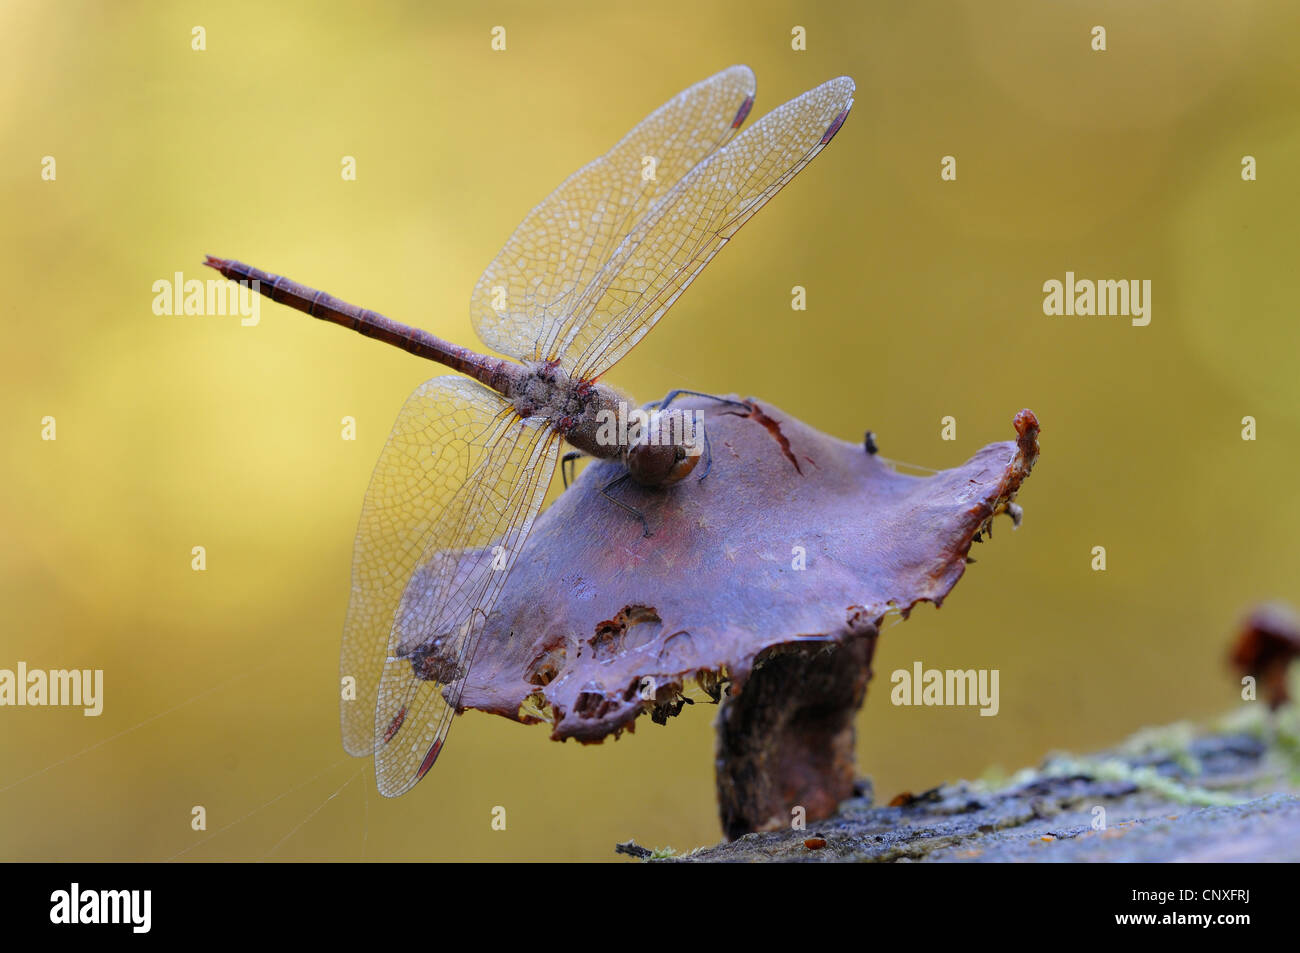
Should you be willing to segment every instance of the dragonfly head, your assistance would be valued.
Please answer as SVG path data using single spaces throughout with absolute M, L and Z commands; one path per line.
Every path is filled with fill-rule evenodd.
M 644 486 L 669 486 L 681 481 L 694 469 L 701 456 L 704 433 L 702 416 L 699 411 L 673 409 L 666 411 L 651 411 L 646 425 L 629 434 L 631 438 L 626 450 L 625 463 L 632 478 Z

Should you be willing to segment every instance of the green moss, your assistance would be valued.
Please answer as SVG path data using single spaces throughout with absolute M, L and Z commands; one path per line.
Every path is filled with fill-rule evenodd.
M 1155 792 L 1171 802 L 1200 806 L 1235 806 L 1248 800 L 1223 792 L 1218 792 L 1180 783 L 1149 766 L 1135 766 L 1116 758 L 1077 758 L 1061 757 L 1049 760 L 1042 772 L 1045 776 L 1064 777 L 1076 775 L 1087 776 L 1098 780 L 1130 782 L 1140 789 Z
M 1288 686 L 1290 701 L 1273 712 L 1264 701 L 1247 702 L 1213 722 L 1211 729 L 1219 733 L 1241 733 L 1263 741 L 1282 764 L 1293 784 L 1300 784 L 1300 663 L 1293 663 L 1288 672 Z
M 1190 722 L 1182 721 L 1163 726 L 1142 729 L 1132 735 L 1118 747 L 1117 753 L 1134 758 L 1155 756 L 1173 761 L 1189 775 L 1197 776 L 1202 773 L 1203 767 L 1190 748 L 1198 733 L 1197 726 Z
M 1040 776 L 1037 770 L 1032 768 L 1023 768 L 1009 776 L 1000 765 L 985 771 L 981 777 L 969 783 L 969 788 L 974 792 L 989 793 L 1014 788 L 1031 782 Z
M 1271 744 L 1283 761 L 1293 783 L 1300 784 L 1300 704 L 1293 702 L 1282 707 L 1274 714 Z M 1292 688 L 1292 698 L 1300 698 L 1300 684 Z M 1292 673 L 1297 672 L 1293 666 Z
M 984 790 L 996 790 L 1005 786 L 1010 779 L 1010 776 L 1002 765 L 996 764 L 989 766 L 972 785 Z
M 1065 751 L 1051 752 L 1040 769 L 1022 769 L 1009 777 L 1000 766 L 990 767 L 971 787 L 981 791 L 1003 790 L 1025 785 L 1043 777 L 1084 776 L 1099 780 L 1128 782 L 1143 790 L 1158 794 L 1174 803 L 1202 806 L 1230 806 L 1243 803 L 1243 798 L 1185 783 L 1161 773 L 1153 766 L 1131 764 L 1129 759 L 1157 758 L 1177 764 L 1188 776 L 1197 777 L 1203 773 L 1203 766 L 1193 752 L 1193 742 L 1205 731 L 1194 723 L 1185 721 L 1139 730 L 1106 755 L 1083 757 Z M 1294 773 L 1300 776 L 1300 705 L 1287 705 L 1272 717 L 1264 704 L 1250 703 L 1217 719 L 1209 730 L 1223 734 L 1245 734 L 1259 738 L 1286 758 Z M 1300 697 L 1299 683 L 1294 697 Z
M 1218 734 L 1242 734 L 1266 741 L 1269 735 L 1270 725 L 1269 713 L 1266 705 L 1258 702 L 1250 702 L 1237 707 L 1214 720 L 1211 725 L 1211 730 Z

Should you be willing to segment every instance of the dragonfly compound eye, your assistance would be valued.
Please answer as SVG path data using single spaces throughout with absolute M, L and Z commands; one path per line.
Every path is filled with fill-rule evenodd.
M 679 446 L 675 448 L 675 461 L 662 485 L 672 485 L 684 479 L 695 467 L 701 457 L 699 453 L 692 453 L 683 447 Z
M 668 486 L 680 481 L 694 468 L 699 459 L 703 433 L 702 421 L 697 420 L 694 411 L 673 409 L 651 412 L 647 425 L 634 432 L 626 454 L 626 465 L 633 479 L 645 486 Z
M 669 482 L 669 477 L 678 462 L 676 454 L 677 448 L 671 445 L 656 444 L 647 442 L 638 442 L 627 448 L 626 465 L 631 476 L 636 482 L 645 486 L 662 486 Z

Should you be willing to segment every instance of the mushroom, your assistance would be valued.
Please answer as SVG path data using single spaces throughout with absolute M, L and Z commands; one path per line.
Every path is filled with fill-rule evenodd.
M 1243 676 L 1256 677 L 1271 707 L 1276 709 L 1289 700 L 1287 673 L 1291 662 L 1300 656 L 1300 621 L 1289 606 L 1279 603 L 1267 603 L 1256 608 L 1245 621 L 1232 649 L 1230 660 Z
M 1038 421 L 1028 409 L 1014 417 L 1018 440 L 988 445 L 959 467 L 923 477 L 899 474 L 875 451 L 875 441 L 847 443 L 821 433 L 769 405 L 751 399 L 738 407 L 695 397 L 680 406 L 704 411 L 711 455 L 706 478 L 691 476 L 669 492 L 625 484 L 608 492 L 643 515 L 651 532 L 601 492 L 619 474 L 616 464 L 595 461 L 538 519 L 485 626 L 459 705 L 530 723 L 549 721 L 552 739 L 593 743 L 631 728 L 642 713 L 661 725 L 697 699 L 722 703 L 717 723 L 717 787 L 723 828 L 728 837 L 789 824 L 793 807 L 802 806 L 810 822 L 829 816 L 854 790 L 853 717 L 864 701 L 876 639 L 887 613 L 906 615 L 921 601 L 939 605 L 965 571 L 971 544 L 990 532 L 993 517 L 1004 512 L 1020 522 L 1014 497 L 1038 457 Z

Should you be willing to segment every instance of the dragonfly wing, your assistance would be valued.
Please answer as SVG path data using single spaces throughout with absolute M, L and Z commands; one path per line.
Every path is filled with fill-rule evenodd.
M 557 355 L 575 377 L 590 380 L 607 370 L 639 341 L 735 232 L 819 153 L 844 123 L 853 102 L 854 82 L 842 76 L 809 91 L 769 113 L 725 147 L 707 157 L 664 196 L 647 213 L 595 277 L 566 322 Z
M 683 91 L 643 120 L 607 153 L 576 172 L 530 212 L 480 278 L 471 299 L 471 316 L 481 340 L 499 352 L 524 360 L 548 358 L 559 326 L 621 241 L 652 205 L 703 159 L 726 143 L 745 120 L 753 101 L 755 78 L 748 66 L 733 66 Z
M 485 624 L 546 495 L 557 460 L 560 440 L 553 430 L 536 419 L 526 421 L 512 412 L 493 418 L 473 445 L 467 475 L 454 495 L 435 517 L 433 527 L 393 616 L 373 716 L 377 785 L 383 795 L 396 797 L 417 783 L 432 767 L 458 708 L 463 686 Z
M 346 687 L 350 678 L 355 680 L 354 690 L 343 692 L 341 704 L 342 741 L 349 754 L 370 755 L 383 741 L 375 732 L 376 704 L 397 613 L 408 582 L 428 560 L 427 554 L 485 545 L 498 525 L 528 525 L 537 507 L 503 515 L 502 505 L 484 497 L 503 490 L 502 481 L 520 478 L 536 456 L 545 433 L 530 433 L 527 441 L 518 440 L 518 429 L 525 426 L 508 402 L 486 387 L 461 376 L 444 376 L 426 382 L 412 394 L 400 412 L 370 481 L 359 523 L 354 550 L 351 597 L 344 632 L 340 669 Z M 545 471 L 545 460 L 536 465 Z

